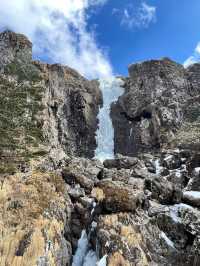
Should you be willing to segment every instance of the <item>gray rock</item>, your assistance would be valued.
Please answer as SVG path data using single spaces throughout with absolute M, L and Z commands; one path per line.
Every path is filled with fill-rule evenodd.
M 121 169 L 121 168 L 125 169 L 129 169 L 133 167 L 138 163 L 138 159 L 134 157 L 129 157 L 123 156 L 118 154 L 115 159 L 109 159 L 105 160 L 103 164 L 104 164 L 104 167 L 109 168 L 107 169 L 114 168 Z
M 76 186 L 70 188 L 68 192 L 71 197 L 75 199 L 77 199 L 81 197 L 85 196 L 85 192 L 83 188 L 81 188 L 79 184 L 78 185 L 74 185 Z
M 196 169 L 195 167 L 192 173 L 192 177 L 189 182 L 186 189 L 187 190 L 200 191 L 200 167 L 197 167 Z
M 95 184 L 98 180 L 98 176 L 101 171 L 103 167 L 103 165 L 97 160 L 91 160 L 83 158 L 73 158 L 68 160 L 67 165 L 62 171 L 63 178 L 64 178 L 67 183 L 72 185 L 76 183 L 81 185 L 80 186 L 84 188 L 85 188 L 87 192 L 91 191 Z
M 147 178 L 145 181 L 145 188 L 151 191 L 152 193 L 151 195 L 153 199 L 157 199 L 160 203 L 164 204 L 168 204 L 177 203 L 181 202 L 182 194 L 182 193 L 181 189 L 177 187 L 172 183 L 163 178 L 159 178 L 157 177 L 155 178 Z
M 198 96 L 199 92 L 199 80 L 198 75 L 200 67 L 197 65 L 189 70 L 185 70 L 182 65 L 176 63 L 167 58 L 159 60 L 153 60 L 131 65 L 129 68 L 129 78 L 126 79 L 125 88 L 125 93 L 121 96 L 117 102 L 113 104 L 111 112 L 115 133 L 115 153 L 119 153 L 130 156 L 134 156 L 139 152 L 157 150 L 176 139 L 176 143 L 182 142 L 187 143 L 188 137 L 180 137 L 185 134 L 185 129 L 181 127 L 182 123 L 188 121 L 190 125 L 199 118 L 199 100 Z M 198 136 L 198 125 L 193 126 L 191 137 L 190 135 L 191 142 L 199 143 L 194 137 Z M 177 138 L 176 137 L 176 132 L 181 129 Z M 191 105 L 195 105 L 193 109 L 191 111 Z M 192 117 L 188 116 L 192 113 Z

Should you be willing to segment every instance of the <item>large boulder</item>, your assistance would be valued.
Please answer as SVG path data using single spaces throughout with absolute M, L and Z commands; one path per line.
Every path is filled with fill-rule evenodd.
M 68 160 L 66 167 L 62 170 L 62 174 L 64 179 L 68 184 L 73 185 L 78 184 L 88 192 L 90 192 L 94 186 L 98 181 L 98 176 L 102 170 L 103 166 L 100 161 L 96 160 L 91 160 L 83 158 L 73 158 Z
M 99 181 L 97 185 L 98 188 L 102 190 L 103 194 L 103 205 L 106 211 L 113 212 L 124 211 L 128 211 L 132 212 L 136 211 L 137 208 L 141 207 L 143 203 L 145 198 L 142 185 L 138 190 L 138 186 L 136 189 L 136 186 L 119 181 L 113 181 L 108 179 L 104 179 L 106 180 Z

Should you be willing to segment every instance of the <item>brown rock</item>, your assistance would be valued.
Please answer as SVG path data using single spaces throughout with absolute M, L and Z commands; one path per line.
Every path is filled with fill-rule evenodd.
M 64 237 L 64 230 L 68 235 L 67 228 L 70 222 L 71 208 L 71 203 L 66 190 L 65 184 L 60 176 L 50 173 L 33 172 L 29 174 L 25 181 L 22 174 L 17 174 L 13 176 L 7 176 L 1 188 L 0 205 L 0 231 L 1 237 L 0 248 L 1 250 L 0 265 L 20 265 L 24 266 L 29 265 L 36 265 L 43 260 L 52 265 L 70 265 L 71 253 L 71 245 Z
M 103 180 L 98 183 L 97 186 L 103 191 L 104 197 L 103 203 L 106 210 L 113 212 L 120 211 L 129 211 L 134 212 L 136 209 L 142 205 L 144 199 L 144 195 L 143 191 L 134 189 L 133 186 L 124 184 L 123 182 L 117 181 L 107 180 Z

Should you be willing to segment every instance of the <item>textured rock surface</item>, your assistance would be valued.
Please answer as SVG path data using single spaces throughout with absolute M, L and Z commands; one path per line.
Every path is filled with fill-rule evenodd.
M 197 266 L 200 261 L 199 246 L 199 218 L 200 210 L 182 202 L 198 206 L 198 198 L 189 199 L 182 195 L 182 190 L 186 188 L 189 179 L 192 178 L 192 173 L 198 170 L 190 169 L 192 163 L 195 168 L 198 161 L 193 162 L 194 158 L 193 152 L 190 154 L 185 150 L 180 151 L 176 150 L 166 150 L 160 155 L 159 166 L 162 172 L 154 174 L 150 172 L 146 177 L 139 177 L 134 175 L 134 168 L 139 169 L 139 165 L 143 169 L 148 166 L 149 158 L 156 160 L 149 155 L 143 155 L 143 161 L 139 160 L 141 164 L 130 167 L 128 173 L 127 164 L 125 169 L 110 168 L 112 164 L 114 168 L 117 160 L 113 160 L 113 164 L 109 161 L 109 169 L 104 169 L 102 177 L 109 175 L 110 179 L 104 179 L 96 185 L 104 192 L 96 191 L 96 195 L 102 197 L 96 198 L 102 206 L 102 214 L 95 218 L 97 222 L 96 234 L 93 241 L 98 241 L 101 255 L 108 254 L 108 265 L 175 265 L 179 266 L 196 264 Z M 143 201 L 132 209 L 127 208 L 127 200 L 130 195 L 131 201 L 130 207 L 134 205 L 135 199 L 140 191 L 143 191 Z M 180 180 L 183 175 L 187 176 L 187 180 L 181 184 Z M 130 191 L 123 192 L 128 187 Z M 130 186 L 134 181 L 135 187 Z M 124 170 L 124 178 L 121 177 Z M 117 189 L 120 182 L 120 190 Z M 122 207 L 120 209 L 118 201 Z M 105 204 L 108 203 L 109 208 Z
M 98 88 L 98 83 L 94 81 L 89 81 L 84 78 L 73 69 L 59 65 L 50 65 L 32 61 L 32 45 L 25 36 L 7 31 L 0 34 L 0 120 L 0 179 L 1 183 L 0 194 L 0 231 L 1 236 L 0 245 L 0 265 L 60 265 L 71 265 L 72 248 L 74 244 L 73 229 L 75 225 L 74 213 L 78 213 L 85 211 L 81 204 L 76 202 L 72 205 L 68 192 L 72 199 L 86 196 L 82 187 L 69 187 L 59 173 L 61 165 L 71 156 L 76 155 L 88 157 L 93 157 L 96 145 L 95 136 L 97 125 L 97 115 L 101 98 L 101 94 Z M 87 176 L 92 179 L 96 179 L 96 171 L 92 177 L 90 171 Z M 58 168 L 58 174 L 54 170 Z
M 41 147 L 36 147 L 39 142 L 44 146 L 43 149 L 47 151 L 49 158 L 53 160 L 54 164 L 59 164 L 59 160 L 70 155 L 93 157 L 96 146 L 95 134 L 97 127 L 97 115 L 101 98 L 101 94 L 98 88 L 98 83 L 94 81 L 89 81 L 84 78 L 73 69 L 56 64 L 50 65 L 32 61 L 32 45 L 25 36 L 7 31 L 0 34 L 0 71 L 1 75 L 0 79 L 1 93 L 1 130 L 4 135 L 4 139 L 0 143 L 3 149 L 5 145 L 9 145 L 9 133 L 15 131 L 13 135 L 19 135 L 18 140 L 22 144 L 29 146 L 31 141 L 35 142 L 31 147 L 34 153 L 41 153 Z M 14 143 L 10 150 L 17 150 Z M 3 125 L 4 119 L 8 120 Z M 24 155 L 18 153 L 19 157 Z
M 40 70 L 45 82 L 45 94 L 43 100 L 45 104 L 43 129 L 53 150 L 58 150 L 59 146 L 68 155 L 82 156 L 92 158 L 94 155 L 94 151 L 96 147 L 95 133 L 97 128 L 97 116 L 99 107 L 98 107 L 101 102 L 101 94 L 98 87 L 98 83 L 95 81 L 89 81 L 84 78 L 74 70 L 60 65 L 45 65 L 35 61 L 35 64 Z
M 113 104 L 111 113 L 115 130 L 115 152 L 127 155 L 135 155 L 138 151 L 155 150 L 168 144 L 175 143 L 183 146 L 194 145 L 199 142 L 199 105 L 200 101 L 199 94 L 199 70 L 200 68 L 198 64 L 186 70 L 180 65 L 166 58 L 159 60 L 153 60 L 129 66 L 129 78 L 126 79 L 125 92 L 120 98 L 117 103 Z
M 71 202 L 68 196 L 66 185 L 61 176 L 51 173 L 42 173 L 38 171 L 25 173 L 21 173 L 11 176 L 7 176 L 5 180 L 1 182 L 0 199 L 0 232 L 1 236 L 0 245 L 1 254 L 0 259 L 0 265 L 19 265 L 23 266 L 30 265 L 56 265 L 63 266 L 70 265 L 71 255 L 71 244 L 64 237 L 64 232 L 69 235 L 69 228 L 71 213 Z

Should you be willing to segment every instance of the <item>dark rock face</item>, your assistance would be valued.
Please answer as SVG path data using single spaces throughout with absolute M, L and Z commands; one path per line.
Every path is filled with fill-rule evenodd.
M 46 107 L 45 112 L 44 125 L 43 129 L 53 149 L 56 150 L 62 148 L 66 155 L 82 156 L 88 158 L 92 158 L 94 155 L 94 151 L 96 147 L 96 142 L 95 135 L 98 123 L 97 116 L 101 99 L 101 94 L 96 81 L 89 81 L 84 78 L 73 69 L 59 65 L 45 65 L 35 61 L 35 64 L 41 71 L 45 79 L 45 87 L 46 89 L 44 99 Z
M 133 156 L 139 152 L 151 150 L 157 150 L 161 147 L 165 146 L 170 143 L 176 138 L 176 134 L 182 126 L 188 126 L 193 127 L 194 134 L 191 142 L 195 139 L 194 135 L 198 135 L 197 125 L 192 123 L 197 123 L 199 116 L 199 66 L 198 64 L 186 70 L 180 65 L 166 58 L 159 60 L 153 60 L 129 66 L 129 78 L 126 79 L 125 92 L 120 98 L 117 103 L 113 104 L 111 114 L 115 131 L 115 152 Z M 184 128 L 178 133 L 180 134 L 185 130 Z M 189 124 L 186 123 L 186 119 Z

